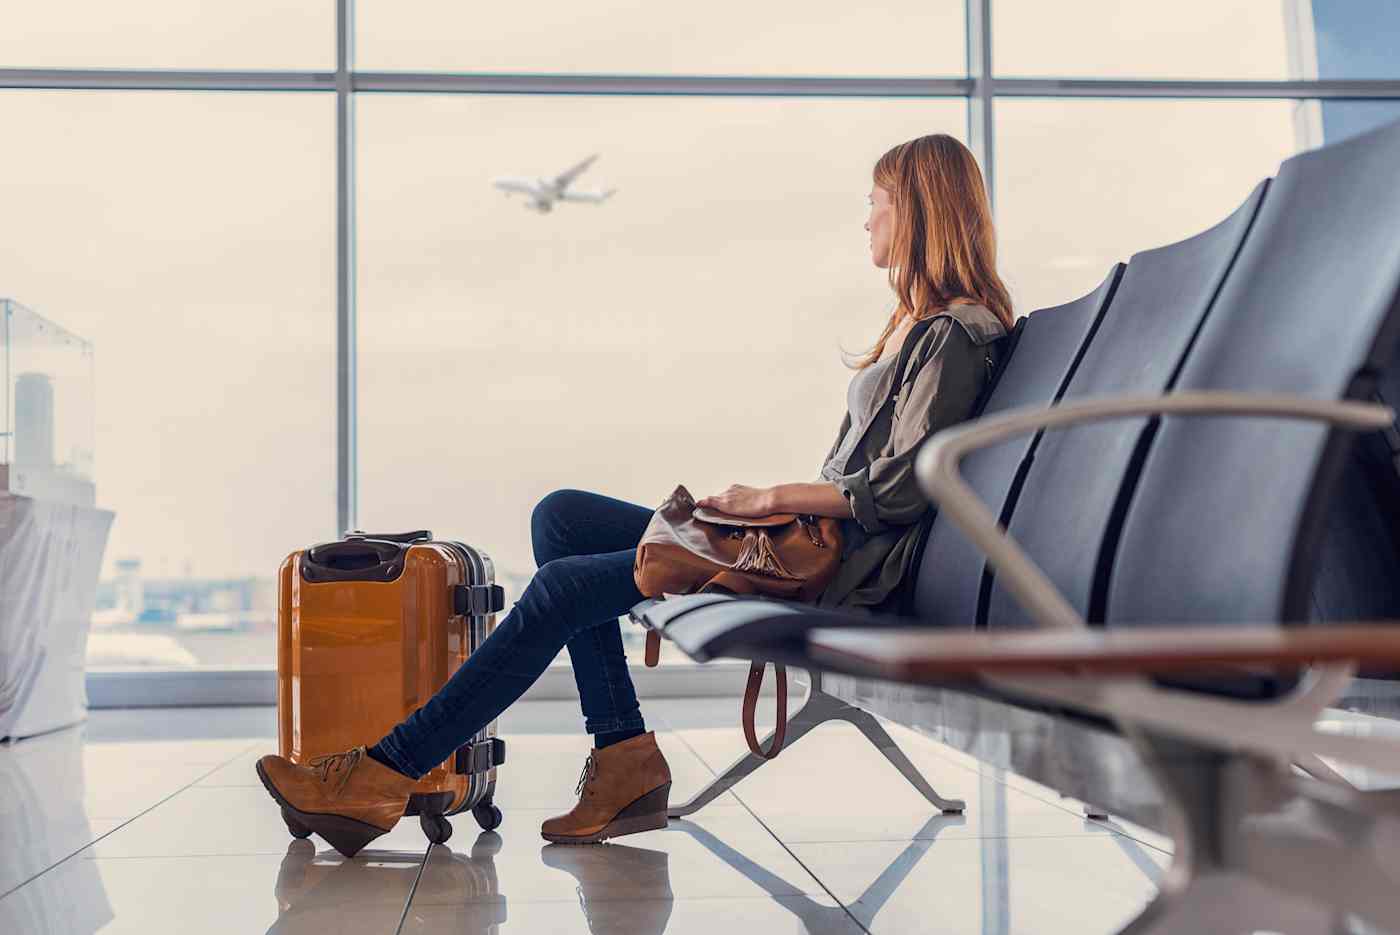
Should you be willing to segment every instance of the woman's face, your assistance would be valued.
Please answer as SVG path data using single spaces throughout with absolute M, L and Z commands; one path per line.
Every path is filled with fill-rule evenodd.
M 864 227 L 870 235 L 869 247 L 873 264 L 879 268 L 888 268 L 894 218 L 894 210 L 891 193 L 878 185 L 873 185 L 869 195 L 870 213 Z

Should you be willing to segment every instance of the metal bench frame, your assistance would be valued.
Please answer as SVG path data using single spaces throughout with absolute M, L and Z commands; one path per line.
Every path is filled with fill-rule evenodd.
M 812 669 L 809 673 L 809 689 L 802 705 L 787 718 L 785 746 L 790 746 L 822 724 L 841 720 L 856 727 L 861 733 L 919 793 L 944 814 L 961 814 L 966 809 L 964 800 L 944 798 L 930 785 L 872 713 L 824 691 L 822 674 Z M 689 816 L 726 792 L 769 760 L 750 752 L 741 757 L 688 801 L 668 808 L 668 817 L 674 819 Z M 761 747 L 768 749 L 775 731 L 770 731 L 760 742 Z

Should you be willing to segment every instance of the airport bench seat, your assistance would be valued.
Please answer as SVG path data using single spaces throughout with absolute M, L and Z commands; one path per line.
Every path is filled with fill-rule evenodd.
M 1185 241 L 1134 255 L 1085 298 L 1023 318 L 981 416 L 938 434 L 918 453 L 916 473 L 934 505 L 900 615 L 827 610 L 768 599 L 696 594 L 638 606 L 632 614 L 699 661 L 722 656 L 796 664 L 811 672 L 815 696 L 862 709 L 881 698 L 943 739 L 1061 790 L 1172 834 L 1177 852 L 1159 898 L 1127 931 L 1327 928 L 1349 912 L 1400 930 L 1400 903 L 1392 899 L 1393 867 L 1400 863 L 1400 792 L 1366 792 L 1337 783 L 1325 757 L 1400 775 L 1400 744 L 1316 730 L 1314 723 L 1359 672 L 1391 679 L 1400 668 L 1400 436 L 1387 403 L 1400 399 L 1400 185 L 1400 124 L 1289 159 L 1223 222 Z M 1126 752 L 1146 770 L 1162 799 L 1156 810 L 1096 771 L 1098 758 L 1119 770 Z M 1073 746 L 1079 761 L 1068 767 L 1055 751 Z

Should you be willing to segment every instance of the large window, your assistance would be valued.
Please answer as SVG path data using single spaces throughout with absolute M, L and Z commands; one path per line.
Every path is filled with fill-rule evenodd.
M 203 0 L 48 0 L 26 3 L 16 0 L 0 5 L 0 68 L 61 67 L 65 68 L 298 69 L 328 69 L 334 67 L 334 2 L 289 2 L 285 0 L 238 0 L 232 3 Z
M 274 659 L 272 578 L 280 556 L 302 543 L 325 538 L 334 524 L 334 289 L 333 106 L 325 96 L 169 92 L 17 91 L 0 91 L 0 121 L 8 140 L 0 150 L 0 292 L 92 343 L 94 363 L 93 476 L 98 506 L 115 511 L 88 657 L 92 665 L 267 663 Z
M 1298 76 L 1289 73 L 1289 45 L 1297 27 L 1292 0 L 1176 0 L 1170 3 L 1126 3 L 1121 0 L 1076 0 L 1072 3 L 1048 3 L 1043 0 L 994 0 L 994 59 L 997 73 L 1008 76 L 1141 79 L 1243 79 L 1276 80 Z
M 564 73 L 742 75 L 958 75 L 964 72 L 965 38 L 962 0 L 895 0 L 873 4 L 850 3 L 839 0 L 712 0 L 702 6 L 641 2 L 637 0 L 550 0 L 529 4 L 473 4 L 450 0 L 359 0 L 356 16 L 357 65 L 374 70 Z
M 1132 253 L 1190 237 L 1224 218 L 1297 147 L 1292 101 L 1016 99 L 998 103 L 995 127 L 1000 148 L 997 166 L 998 216 L 1002 266 L 1019 313 L 1061 303 L 1089 292 L 1104 278 L 1113 262 L 1126 261 Z
M 987 167 L 999 231 L 999 263 L 1020 313 L 1074 299 L 1099 282 L 1112 262 L 1195 233 L 1227 215 L 1287 155 L 1400 118 L 1400 6 L 1333 0 L 1188 0 L 1174 5 L 963 0 L 677 6 L 614 1 L 510 7 L 429 0 L 70 1 L 9 5 L 0 16 L 0 298 L 73 336 L 94 403 L 82 445 L 56 439 L 57 449 L 88 451 L 98 505 L 115 510 L 88 661 L 93 665 L 272 665 L 273 574 L 284 554 L 350 527 L 430 528 L 489 550 L 512 601 L 533 574 L 529 511 L 551 489 L 574 486 L 653 506 L 678 482 L 696 492 L 814 478 L 838 424 L 849 374 L 839 354 L 868 347 L 892 301 L 882 273 L 869 265 L 862 225 L 872 163 L 888 145 L 933 131 L 959 135 Z M 549 177 L 596 153 L 581 186 L 618 189 L 604 204 L 568 204 L 541 215 L 491 185 L 498 176 Z
M 960 101 L 775 100 L 760 98 L 378 96 L 359 101 L 360 509 L 366 528 L 431 527 L 479 543 L 491 552 L 510 598 L 517 595 L 534 569 L 528 524 L 533 504 L 556 487 L 582 488 L 654 507 L 680 482 L 698 497 L 736 483 L 763 485 L 815 479 L 838 425 L 849 375 L 839 350 L 865 351 L 892 308 L 884 273 L 870 265 L 865 224 L 871 167 L 888 143 L 932 132 L 962 133 L 966 119 Z M 618 190 L 605 204 L 563 204 L 543 215 L 490 184 L 497 175 L 553 176 L 596 151 L 601 155 L 581 184 Z

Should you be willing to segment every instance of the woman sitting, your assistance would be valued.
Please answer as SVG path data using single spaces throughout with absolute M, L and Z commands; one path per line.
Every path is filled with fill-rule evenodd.
M 867 231 L 872 264 L 887 271 L 897 302 L 874 346 L 856 365 L 840 427 L 816 481 L 757 488 L 737 484 L 696 503 L 738 516 L 794 513 L 843 518 L 841 566 L 817 602 L 822 606 L 884 608 L 910 567 L 927 501 L 916 483 L 912 466 L 918 446 L 932 433 L 967 418 L 995 367 L 995 343 L 1013 323 L 1010 301 L 995 268 L 995 238 L 983 178 L 970 151 L 948 135 L 930 135 L 901 144 L 885 153 L 874 166 Z M 336 754 L 310 769 L 270 754 L 256 764 L 263 782 L 279 804 L 293 808 L 313 831 L 353 829 L 367 840 L 389 831 L 402 816 L 417 779 L 444 761 L 520 697 L 565 646 L 572 662 L 588 733 L 594 738 L 571 812 L 544 821 L 541 835 L 552 842 L 589 843 L 665 825 L 671 777 L 667 763 L 644 721 L 624 654 L 619 618 L 642 599 L 633 577 L 636 548 L 654 510 L 595 493 L 560 489 L 541 500 L 532 513 L 532 542 L 538 570 L 506 617 L 434 697 L 372 745 Z M 904 373 L 893 372 L 905 339 L 916 323 L 932 319 L 907 357 Z

